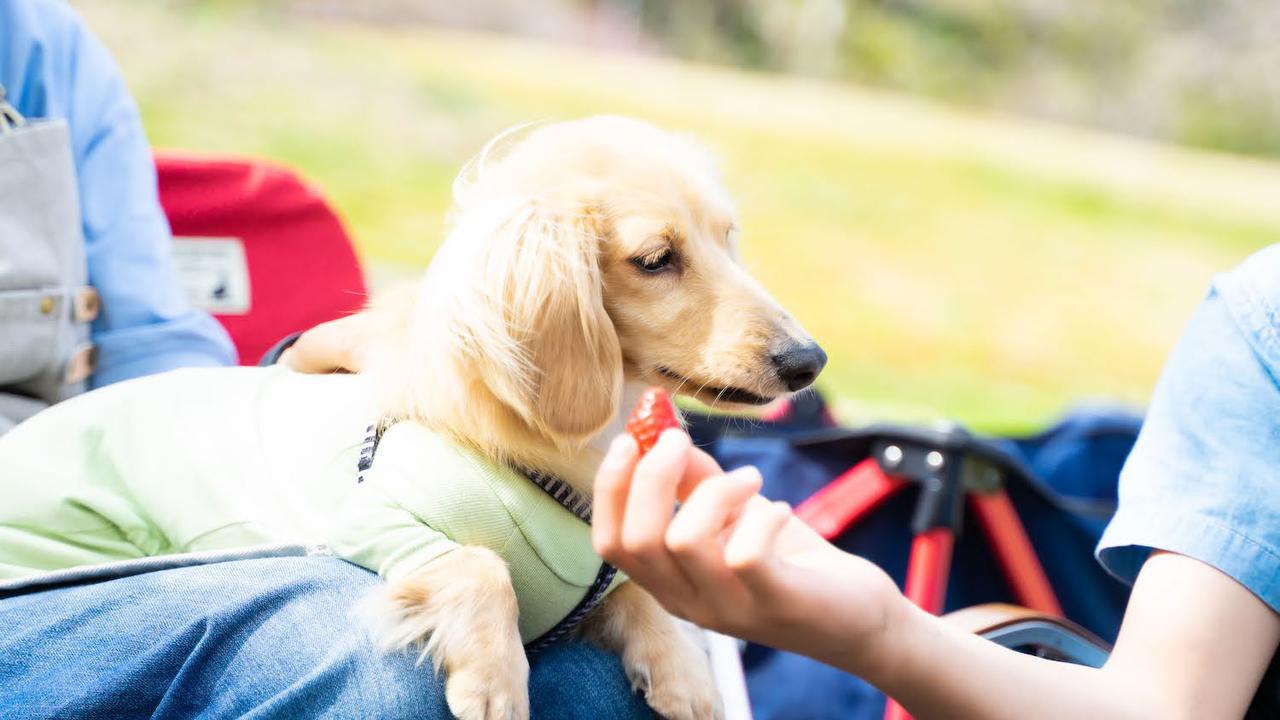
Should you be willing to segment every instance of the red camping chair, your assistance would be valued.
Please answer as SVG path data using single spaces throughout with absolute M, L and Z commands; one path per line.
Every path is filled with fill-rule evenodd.
M 1073 663 L 1100 666 L 1111 647 L 1085 629 L 1064 618 L 1060 604 L 1004 486 L 1027 472 L 985 441 L 956 426 L 935 428 L 883 425 L 864 428 L 871 454 L 796 507 L 796 514 L 828 540 L 834 540 L 901 491 L 916 492 L 912 543 L 904 589 L 905 596 L 924 610 L 938 615 L 944 607 L 954 545 L 967 504 L 1016 599 L 1022 607 L 994 604 L 963 609 L 946 616 L 951 622 L 999 644 Z M 891 699 L 886 704 L 885 720 L 910 720 L 904 709 Z M 792 408 L 785 405 L 772 411 L 770 419 L 784 419 Z M 827 415 L 825 425 L 836 424 Z
M 160 199 L 175 235 L 174 260 L 193 305 L 208 310 L 223 324 L 234 341 L 242 364 L 253 364 L 281 337 L 362 309 L 366 299 L 366 287 L 359 262 L 345 228 L 325 198 L 291 171 L 259 160 L 196 156 L 165 151 L 156 154 Z

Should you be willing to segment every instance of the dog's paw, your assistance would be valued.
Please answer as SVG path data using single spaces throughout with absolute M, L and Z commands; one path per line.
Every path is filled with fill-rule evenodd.
M 464 665 L 448 672 L 445 685 L 447 704 L 458 720 L 525 720 L 529 719 L 528 668 L 527 660 L 521 652 L 518 658 L 512 657 L 503 662 L 498 657 L 491 660 Z
M 667 643 L 646 642 L 647 647 L 635 648 L 625 662 L 627 674 L 633 686 L 643 692 L 650 707 L 666 720 L 722 720 L 723 706 L 715 686 L 707 654 L 682 633 L 675 633 Z
M 529 666 L 519 635 L 517 602 L 505 562 L 490 550 L 477 547 L 463 547 L 446 554 L 412 574 L 389 583 L 362 604 L 361 613 L 371 622 L 377 639 L 386 650 L 413 649 L 420 664 L 429 660 L 437 672 L 444 670 L 446 702 L 458 720 L 526 720 L 529 716 L 528 682 Z

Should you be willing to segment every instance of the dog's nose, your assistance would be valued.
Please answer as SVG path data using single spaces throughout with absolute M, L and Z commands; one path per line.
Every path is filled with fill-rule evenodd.
M 811 342 L 803 345 L 796 345 L 770 357 L 779 376 L 789 391 L 797 391 L 810 385 L 825 366 L 827 359 L 825 351 L 815 343 Z

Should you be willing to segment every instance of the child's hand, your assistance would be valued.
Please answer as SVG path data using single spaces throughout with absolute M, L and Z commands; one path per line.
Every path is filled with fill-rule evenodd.
M 597 474 L 592 537 L 598 552 L 651 592 L 670 612 L 702 626 L 777 647 L 800 652 L 849 669 L 887 660 L 885 640 L 897 614 L 906 603 L 891 580 L 876 566 L 833 547 L 795 517 L 786 504 L 771 502 L 757 494 L 762 482 L 755 468 L 744 468 L 725 474 L 709 455 L 693 447 L 686 433 L 667 429 L 650 452 L 640 459 L 635 441 L 626 434 L 615 439 Z M 684 503 L 673 518 L 672 511 L 677 499 Z

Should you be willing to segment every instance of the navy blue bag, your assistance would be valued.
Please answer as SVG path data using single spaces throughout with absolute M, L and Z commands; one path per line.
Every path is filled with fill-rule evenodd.
M 1030 471 L 1031 477 L 1006 487 L 1067 616 L 1107 641 L 1114 641 L 1130 588 L 1109 576 L 1093 558 L 1093 550 L 1115 507 L 1118 473 L 1135 440 L 1142 419 L 1126 411 L 1098 409 L 1074 411 L 1052 428 L 1033 437 L 998 439 L 998 448 Z M 754 464 L 765 477 L 764 495 L 797 505 L 866 456 L 847 442 L 815 440 L 831 433 L 820 397 L 808 393 L 799 397 L 785 420 L 755 423 L 698 416 L 690 421 L 690 434 L 727 469 Z M 804 657 L 751 644 L 743 657 L 753 712 L 758 720 L 857 720 L 882 717 L 884 697 L 863 681 Z M 838 546 L 875 562 L 902 584 L 911 542 L 911 520 L 916 492 L 901 492 L 835 541 Z M 946 605 L 947 611 L 987 602 L 1015 602 L 982 535 L 967 518 L 955 547 Z

